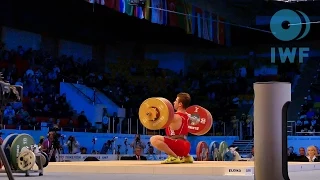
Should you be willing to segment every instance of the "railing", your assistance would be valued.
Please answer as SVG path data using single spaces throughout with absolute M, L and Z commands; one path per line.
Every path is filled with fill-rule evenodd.
M 320 136 L 320 132 L 296 132 L 295 134 L 299 136 Z
M 252 148 L 253 147 L 249 147 L 250 144 L 254 142 L 254 138 L 252 138 L 252 140 L 245 146 L 244 150 L 248 150 Z
M 296 132 L 296 122 L 294 121 L 288 121 L 287 124 L 287 135 L 289 135 L 293 136 Z
M 78 92 L 89 101 L 89 103 L 95 104 L 97 99 L 96 100 L 96 95 L 94 92 L 93 97 L 94 98 L 91 98 L 80 89 L 72 83 L 70 83 L 77 91 Z M 64 78 L 63 81 L 64 83 Z
M 108 123 L 106 128 L 100 123 L 94 124 L 96 125 L 91 128 L 79 128 L 71 126 L 59 127 L 60 131 L 71 132 L 82 132 L 103 133 L 113 133 L 134 134 L 148 135 L 159 134 L 164 134 L 164 130 L 155 130 L 153 131 L 149 130 L 142 126 L 138 118 L 119 118 L 119 123 L 115 123 L 118 121 L 114 118 L 109 116 L 109 123 Z M 49 132 L 49 127 L 52 127 L 42 122 L 40 126 L 33 126 L 33 127 L 17 125 L 5 125 L 4 124 L 3 129 L 7 129 L 28 130 L 42 130 L 46 128 Z M 212 135 L 215 136 L 224 136 L 226 133 L 225 123 L 223 123 L 221 128 L 218 129 L 221 131 L 218 131 L 217 127 L 213 125 L 212 131 L 207 133 L 208 136 Z M 234 134 L 230 134 L 235 131 L 233 130 L 227 134 L 228 137 Z M 220 132 L 219 135 L 217 132 Z

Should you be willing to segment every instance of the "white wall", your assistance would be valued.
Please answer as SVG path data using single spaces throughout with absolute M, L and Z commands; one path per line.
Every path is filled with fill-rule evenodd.
M 159 60 L 159 68 L 168 69 L 170 69 L 178 73 L 182 68 L 183 72 L 185 68 L 185 53 L 181 52 L 168 52 L 158 53 L 146 52 L 145 57 L 146 59 L 155 60 Z
M 65 40 L 60 40 L 59 45 L 59 56 L 63 55 L 72 56 L 73 56 L 75 61 L 76 60 L 79 58 L 82 58 L 84 62 L 85 61 L 93 59 L 92 58 L 92 46 L 75 42 L 73 42 Z
M 2 35 L 2 40 L 6 45 L 5 47 L 9 50 L 15 49 L 16 50 L 18 46 L 22 45 L 24 49 L 28 49 L 31 48 L 35 50 L 39 50 L 40 49 L 41 41 L 41 35 L 35 33 L 19 30 L 7 27 L 3 27 L 1 37 Z

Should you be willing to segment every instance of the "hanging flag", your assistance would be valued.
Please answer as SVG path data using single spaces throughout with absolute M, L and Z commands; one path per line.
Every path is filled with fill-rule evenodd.
M 206 40 L 210 40 L 209 33 L 208 18 L 209 20 L 209 12 L 205 11 L 204 10 L 202 21 L 203 29 L 202 29 L 203 31 L 202 38 Z
M 168 14 L 168 25 L 175 27 L 178 27 L 178 14 L 174 12 L 177 12 L 177 0 L 168 0 L 166 1 L 167 3 L 167 7 L 169 11 Z
M 114 9 L 115 8 L 115 4 L 116 2 L 115 1 L 117 0 L 106 0 L 105 5 L 109 8 Z
M 144 17 L 144 15 L 142 7 L 138 6 L 135 6 L 134 9 L 134 16 L 140 19 L 143 19 Z
M 224 29 L 225 25 L 224 20 L 222 17 L 218 16 L 219 23 L 217 23 L 218 25 L 218 44 L 223 45 L 225 45 L 225 27 Z
M 152 23 L 156 23 L 158 24 L 159 22 L 160 10 L 156 9 L 151 9 L 151 21 Z M 160 0 L 151 0 L 151 7 L 158 8 L 160 7 Z
M 187 26 L 186 22 L 186 18 L 187 18 L 185 14 L 186 14 L 185 3 L 185 1 L 183 0 L 177 0 L 178 2 L 176 7 L 177 11 L 178 12 L 182 14 L 178 14 L 178 26 L 186 31 L 187 27 L 185 26 Z
M 192 14 L 193 15 L 192 22 L 192 30 L 193 34 L 198 36 L 200 39 L 202 35 L 202 9 L 201 9 L 197 7 L 193 6 L 192 11 L 193 11 Z
M 188 34 L 192 34 L 192 5 L 188 3 L 186 3 L 185 6 L 185 11 L 187 15 L 186 16 L 186 20 L 185 18 L 186 22 L 186 33 Z
M 120 0 L 115 0 L 115 5 L 113 9 L 117 11 L 120 11 Z
M 162 10 L 162 23 L 163 25 L 167 25 L 168 23 L 168 13 L 169 12 L 165 11 Z M 168 9 L 167 2 L 167 0 L 162 0 L 162 9 L 166 10 Z
M 95 1 L 96 0 L 84 0 L 87 2 L 93 4 Z
M 130 16 L 134 15 L 133 14 L 133 10 L 134 12 L 133 8 L 132 4 L 131 6 L 129 2 L 131 0 L 125 0 L 125 13 L 129 15 Z
M 107 0 L 96 0 L 98 4 L 105 6 L 103 5 L 105 5 L 105 1 Z
M 150 1 L 152 0 L 146 0 L 145 5 L 145 7 L 143 9 L 144 17 L 146 20 L 150 20 L 150 10 L 152 10 L 148 7 L 150 7 Z
M 125 11 L 126 9 L 125 10 L 126 6 L 126 0 L 119 0 L 119 12 L 123 13 L 127 12 Z
M 212 27 L 213 41 L 216 43 L 218 43 L 218 33 L 219 35 L 218 30 L 218 26 L 217 15 L 213 13 L 212 14 L 212 23 L 213 29 Z
M 163 9 L 163 0 L 151 0 L 151 7 L 158 8 L 156 9 L 152 9 L 151 14 L 151 22 L 159 24 L 163 24 L 163 16 L 164 18 L 163 10 L 160 9 Z
M 231 25 L 227 24 L 225 24 L 225 32 L 226 42 L 226 46 L 231 47 Z
M 191 23 L 192 22 L 191 26 L 192 28 L 192 34 L 197 35 L 197 27 L 196 29 L 197 25 L 197 20 L 196 16 L 197 14 L 195 9 L 197 8 L 195 7 L 192 5 L 191 4 L 192 8 L 191 11 L 192 11 L 191 15 L 192 15 L 191 19 L 192 19 Z
M 199 9 L 196 10 L 201 10 L 201 12 L 199 11 L 197 13 L 197 17 L 198 25 L 197 23 L 198 27 L 197 25 L 198 31 L 198 37 L 201 38 L 202 38 L 202 30 L 203 26 L 201 25 L 203 24 L 202 17 L 203 17 L 202 14 L 203 16 L 202 12 L 203 13 L 201 9 L 197 8 Z
M 213 17 L 211 12 L 210 11 L 208 15 L 209 17 L 208 25 L 209 27 L 209 37 L 210 41 L 213 41 Z

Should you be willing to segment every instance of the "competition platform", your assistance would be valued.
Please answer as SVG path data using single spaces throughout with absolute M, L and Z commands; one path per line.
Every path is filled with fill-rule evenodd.
M 66 173 L 84 173 L 107 174 L 137 174 L 170 175 L 194 175 L 229 176 L 254 176 L 254 162 L 250 161 L 196 161 L 192 164 L 160 164 L 160 161 L 122 161 L 94 161 L 90 162 L 86 161 L 82 162 L 57 162 L 51 163 L 46 167 L 45 172 Z M 320 162 L 288 162 L 288 172 L 311 171 L 316 170 L 320 170 Z

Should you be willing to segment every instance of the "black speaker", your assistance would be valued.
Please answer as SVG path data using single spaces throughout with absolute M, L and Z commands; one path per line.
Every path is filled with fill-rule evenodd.
M 95 157 L 88 157 L 83 161 L 100 161 Z

